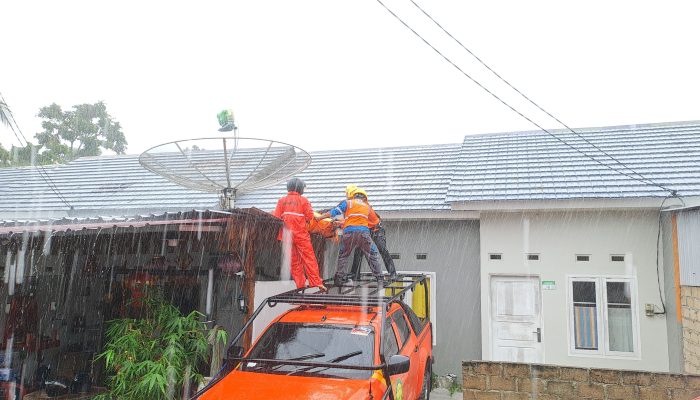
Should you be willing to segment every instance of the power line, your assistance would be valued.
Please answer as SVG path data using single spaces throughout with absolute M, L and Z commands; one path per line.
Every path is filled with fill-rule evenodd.
M 651 184 L 673 193 L 675 191 L 662 186 L 651 179 L 644 176 L 608 153 L 601 148 L 590 141 L 563 122 L 538 104 L 519 90 L 494 70 L 449 32 L 418 4 L 414 0 L 410 0 L 412 4 L 416 7 L 447 35 L 457 43 L 487 69 L 508 86 L 533 105 L 574 134 L 591 146 L 634 174 Z
M 34 165 L 38 173 L 51 190 L 65 205 L 71 209 L 73 209 L 73 207 L 60 192 L 58 188 L 42 165 L 38 164 L 39 165 Z M 9 127 L 19 142 L 20 146 L 25 147 L 30 144 L 22 132 L 17 123 L 12 112 L 8 109 L 7 109 L 10 122 Z M 0 100 L 7 105 L 7 103 L 2 94 L 0 92 Z M 23 145 L 20 135 L 25 140 Z
M 448 32 L 418 5 L 412 0 L 410 1 L 417 7 L 449 36 L 458 43 L 468 52 L 473 56 L 483 65 L 513 89 L 541 110 L 554 119 L 587 143 L 625 168 L 631 171 L 640 177 L 635 177 L 599 160 L 565 141 L 556 135 L 535 122 L 499 97 L 474 78 L 467 73 L 441 52 L 410 26 L 380 0 L 376 1 L 389 12 L 389 13 L 439 55 L 450 64 L 465 76 L 497 100 L 514 112 L 541 130 L 572 149 L 599 164 L 605 167 L 629 178 L 646 184 L 658 187 L 670 193 L 674 197 L 677 192 L 653 181 L 645 177 L 624 164 L 600 148 L 583 137 L 551 114 L 535 103 L 509 83 L 487 65 L 453 36 Z

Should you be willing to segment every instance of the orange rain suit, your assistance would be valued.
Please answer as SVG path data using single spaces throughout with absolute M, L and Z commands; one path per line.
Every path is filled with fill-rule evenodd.
M 291 275 L 298 288 L 305 287 L 307 278 L 310 286 L 315 287 L 324 284 L 319 275 L 319 269 L 315 254 L 311 242 L 310 234 L 307 229 L 307 222 L 314 218 L 312 207 L 307 199 L 296 192 L 290 192 L 279 200 L 273 214 L 284 221 L 284 228 L 280 232 L 277 240 L 282 240 L 284 229 L 291 235 Z

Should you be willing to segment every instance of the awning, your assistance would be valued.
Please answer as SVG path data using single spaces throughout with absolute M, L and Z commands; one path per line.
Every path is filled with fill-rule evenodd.
M 179 231 L 217 231 L 233 217 L 260 218 L 275 220 L 273 216 L 259 209 L 252 208 L 250 209 L 242 209 L 231 212 L 205 210 L 200 212 L 196 210 L 185 212 L 159 214 L 159 215 L 111 217 L 77 218 L 73 219 L 65 218 L 53 220 L 1 221 L 0 222 L 0 235 L 46 232 L 60 232 L 109 229 L 116 228 L 135 228 L 152 226 L 179 225 Z

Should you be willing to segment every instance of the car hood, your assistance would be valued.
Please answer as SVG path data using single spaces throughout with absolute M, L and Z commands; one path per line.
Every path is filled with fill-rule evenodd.
M 347 400 L 357 400 L 369 398 L 370 380 L 358 380 L 295 376 L 237 371 L 233 371 L 198 398 L 202 400 L 251 399 L 281 399 L 334 400 L 338 399 Z

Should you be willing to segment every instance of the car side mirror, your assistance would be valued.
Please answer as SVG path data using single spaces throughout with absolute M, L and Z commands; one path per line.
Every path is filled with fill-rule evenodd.
M 388 364 L 388 369 L 389 375 L 393 375 L 405 373 L 409 371 L 410 367 L 410 358 L 406 356 L 402 355 L 394 355 L 390 357 Z
M 242 357 L 244 353 L 244 348 L 241 346 L 234 346 L 232 345 L 227 349 L 226 358 L 229 359 L 235 358 Z

